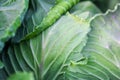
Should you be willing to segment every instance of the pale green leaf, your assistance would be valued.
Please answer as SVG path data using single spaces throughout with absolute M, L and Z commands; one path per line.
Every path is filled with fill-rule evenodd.
M 43 31 L 42 38 L 42 56 L 43 54 L 44 58 L 42 58 L 43 63 L 42 76 L 44 80 L 52 79 L 55 80 L 60 73 L 61 73 L 62 69 L 65 65 L 65 63 L 70 55 L 71 55 L 76 47 L 80 45 L 81 47 L 82 48 L 78 50 L 80 51 L 82 49 L 86 42 L 87 36 L 86 36 L 90 29 L 89 26 L 89 22 L 83 19 L 83 21 L 81 18 L 77 17 L 73 16 L 75 15 L 68 14 L 67 16 L 63 16 L 58 22 L 59 23 L 57 23 L 50 28 L 44 32 Z M 52 71 L 52 75 L 51 73 Z
M 120 11 L 120 4 L 117 9 L 117 7 L 112 11 L 108 11 L 106 14 L 95 17 L 96 18 L 92 20 L 91 25 L 91 30 L 88 35 L 88 40 L 86 45 L 82 51 L 82 54 L 88 58 L 88 63 L 84 65 L 79 64 L 79 61 L 73 65 L 69 65 L 68 68 L 65 69 L 68 70 L 64 73 L 64 77 L 68 79 L 69 80 L 103 80 L 120 80 L 120 53 L 120 36 L 119 38 L 120 32 L 120 23 L 119 25 L 120 17 L 119 19 L 120 15 L 119 13 Z

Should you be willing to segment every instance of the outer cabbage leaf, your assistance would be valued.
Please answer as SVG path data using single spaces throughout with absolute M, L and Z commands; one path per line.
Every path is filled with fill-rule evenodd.
M 0 18 L 1 16 L 0 23 L 0 51 L 1 51 L 4 45 L 4 41 L 5 43 L 9 38 L 14 36 L 17 29 L 20 25 L 23 19 L 23 18 L 28 6 L 28 0 L 17 0 L 11 1 L 13 0 L 7 0 L 6 2 L 5 0 L 3 4 L 3 1 L 0 5 L 1 5 L 0 8 Z
M 23 51 L 23 55 L 21 55 L 21 48 L 24 49 L 25 49 L 24 46 L 28 46 L 26 49 L 27 52 L 28 50 L 27 54 L 28 53 L 32 50 L 30 49 L 29 49 L 29 45 L 25 45 L 17 46 L 19 44 L 15 45 L 13 46 L 15 47 L 11 46 L 11 47 L 7 49 L 7 46 L 4 52 L 2 53 L 6 53 L 1 56 L 3 56 L 2 59 L 7 67 L 6 69 L 6 67 L 0 71 L 1 72 L 0 77 L 1 80 L 4 79 L 6 79 L 6 76 L 10 76 L 12 72 L 13 73 L 19 71 L 33 71 L 35 75 L 36 79 L 38 79 L 39 75 L 38 76 L 39 72 L 38 74 L 39 70 L 38 71 L 39 67 L 38 68 L 39 64 L 38 61 L 36 61 L 34 61 L 33 57 L 30 57 L 33 55 L 29 54 L 27 55 L 25 51 Z M 19 42 L 19 41 L 22 37 L 28 33 L 41 22 L 42 19 L 46 14 L 49 10 L 52 5 L 55 3 L 52 2 L 51 4 L 50 2 L 46 0 L 47 1 L 43 0 L 31 0 L 28 2 L 30 2 L 29 4 L 29 8 L 26 14 L 28 14 L 25 17 L 25 18 L 22 25 L 18 30 L 15 37 L 13 39 L 12 37 L 12 42 L 15 43 L 15 42 Z M 39 58 L 36 58 L 36 60 L 40 58 L 40 55 L 38 53 L 40 52 L 34 54 L 34 57 L 38 56 L 37 57 Z M 27 57 L 31 59 L 31 61 L 28 60 L 26 59 L 23 59 Z M 26 43 L 24 44 L 29 44 L 29 40 L 28 42 L 23 42 L 23 44 Z M 37 45 L 38 43 L 40 45 L 37 46 L 39 47 L 42 45 L 40 44 L 39 43 L 39 41 L 38 41 Z M 30 62 L 29 64 L 26 64 L 26 61 L 27 60 L 27 62 Z M 33 65 L 31 69 L 31 65 L 31 64 L 30 63 L 32 63 L 33 63 L 32 66 Z M 39 38 L 38 38 L 38 40 L 41 39 Z M 8 52 L 8 53 L 6 52 L 7 50 Z M 37 62 L 37 66 L 36 63 L 36 62 Z M 1 42 L 0 44 L 2 44 Z M 35 43 L 34 45 L 36 45 Z M 9 53 L 9 57 L 8 55 Z M 18 63 L 17 61 L 18 59 Z M 10 62 L 11 60 L 11 64 Z M 14 53 L 16 54 L 13 54 Z
M 89 22 L 86 21 L 74 16 L 70 14 L 64 16 L 56 23 L 50 28 L 43 32 L 42 35 L 40 35 L 29 41 L 25 42 L 21 42 L 21 43 L 9 48 L 8 53 L 8 57 L 6 60 L 6 55 L 3 56 L 3 60 L 5 64 L 5 68 L 8 74 L 21 70 L 26 71 L 33 71 L 37 80 L 41 79 L 43 80 L 47 80 L 49 79 L 54 80 L 60 74 L 61 70 L 65 65 L 64 65 L 69 55 L 73 53 L 72 51 L 80 44 L 81 48 L 80 47 L 79 52 L 85 44 L 87 39 L 86 35 L 90 29 L 89 26 Z M 8 64 L 9 60 L 11 63 Z M 71 23 L 66 23 L 69 21 Z M 75 40 L 80 39 L 77 41 Z
M 87 34 L 90 30 L 90 26 L 88 18 L 90 16 L 89 13 L 93 13 L 88 9 L 88 11 L 80 14 L 77 13 L 77 15 L 68 13 L 60 18 L 55 24 L 43 32 L 43 33 L 36 37 L 27 41 L 20 42 L 19 44 L 12 44 L 9 48 L 7 53 L 3 55 L 3 59 L 2 59 L 5 65 L 5 70 L 8 74 L 9 75 L 12 73 L 19 71 L 32 71 L 34 74 L 36 80 L 47 80 L 51 79 L 52 80 L 56 80 L 60 78 L 60 77 L 65 71 L 63 73 L 64 68 L 68 65 L 70 64 L 71 60 L 74 61 L 78 61 L 83 59 L 85 57 L 80 53 L 82 49 L 86 44 L 87 38 Z M 75 53 L 78 52 L 79 50 L 79 53 Z
M 12 42 L 20 42 L 20 40 L 24 37 L 26 37 L 24 36 L 31 32 L 33 32 L 33 30 L 34 30 L 36 26 L 38 26 L 46 15 L 47 13 L 54 4 L 56 2 L 53 0 L 30 0 L 30 3 L 29 8 L 26 14 L 27 14 L 25 17 L 25 18 L 22 25 L 21 26 L 18 30 L 15 37 L 12 39 Z
M 120 36 L 119 38 L 120 32 L 120 23 L 119 25 L 120 17 L 119 11 L 120 13 L 120 4 L 117 9 L 117 7 L 114 8 L 116 9 L 112 11 L 108 11 L 105 15 L 100 15 L 96 17 L 96 18 L 92 20 L 91 25 L 91 30 L 88 34 L 88 40 L 86 45 L 82 51 L 82 54 L 88 58 L 88 60 L 87 64 L 83 65 L 79 64 L 79 62 L 75 62 L 69 65 L 70 66 L 66 68 L 66 73 L 64 73 L 64 77 L 68 80 L 120 80 Z

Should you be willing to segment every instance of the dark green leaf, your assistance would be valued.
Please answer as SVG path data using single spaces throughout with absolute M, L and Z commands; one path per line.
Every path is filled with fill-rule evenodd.
M 4 65 L 0 60 L 0 68 L 1 70 L 4 66 Z
M 0 51 L 1 51 L 4 45 L 4 41 L 5 43 L 9 38 L 14 36 L 17 29 L 20 25 L 23 19 L 23 18 L 28 6 L 28 0 L 6 0 L 5 2 L 0 4 L 1 5 L 0 8 L 0 18 L 1 16 L 0 23 Z
M 36 27 L 37 26 L 38 26 L 46 15 L 47 13 L 50 9 L 50 8 L 56 3 L 52 1 L 52 4 L 50 0 L 30 0 L 30 3 L 29 8 L 26 14 L 27 14 L 25 17 L 25 19 L 22 25 L 18 30 L 15 37 L 12 39 L 12 42 L 18 42 L 24 37 L 26 36 L 24 35 L 30 34 L 28 33 L 33 32 Z

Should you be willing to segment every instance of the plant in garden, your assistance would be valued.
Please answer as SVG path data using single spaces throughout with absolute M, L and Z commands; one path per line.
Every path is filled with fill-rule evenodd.
M 0 21 L 0 80 L 120 80 L 120 48 L 120 36 L 119 38 L 120 32 L 120 7 L 119 0 L 81 0 L 83 1 L 75 0 L 19 0 L 2 0 L 0 3 L 0 16 L 3 17 Z

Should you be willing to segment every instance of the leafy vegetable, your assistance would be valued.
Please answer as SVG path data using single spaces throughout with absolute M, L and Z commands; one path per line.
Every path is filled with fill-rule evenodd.
M 78 3 L 65 14 L 61 14 L 60 16 L 55 15 L 50 8 L 51 7 L 55 8 L 56 4 L 58 4 L 62 2 L 67 4 L 67 2 L 71 1 L 75 1 L 73 0 L 30 0 L 29 7 L 23 22 L 21 26 L 18 30 L 15 37 L 9 40 L 5 46 L 0 57 L 0 59 L 3 65 L 1 65 L 0 74 L 0 80 L 6 80 L 8 77 L 8 80 L 25 80 L 23 79 L 30 80 L 85 80 L 120 80 L 120 49 L 119 51 L 120 45 L 119 38 L 120 30 L 119 26 L 120 18 L 119 20 L 120 14 L 119 15 L 120 10 L 120 5 L 119 1 L 115 0 L 113 2 L 108 0 L 108 4 L 107 5 L 105 0 L 97 0 L 83 1 Z M 32 34 L 37 27 L 37 26 L 41 25 L 42 21 L 47 21 L 46 15 L 47 16 L 49 17 L 53 20 L 55 20 L 50 17 L 53 15 L 53 14 L 59 18 L 57 21 L 50 21 L 51 26 L 48 24 L 50 27 L 45 29 L 41 33 L 37 32 L 37 36 L 33 37 L 28 37 L 32 39 L 21 41 L 19 40 L 24 39 L 25 39 L 26 35 Z M 14 2 L 13 0 L 9 0 L 5 3 L 4 4 L 4 0 L 0 2 L 1 3 L 5 5 L 11 4 L 8 2 Z M 113 8 L 113 6 L 117 3 L 118 3 L 113 11 L 108 8 Z M 104 11 L 104 10 L 109 9 L 104 15 L 100 9 Z M 106 6 L 103 10 L 100 6 L 106 4 Z M 100 7 L 98 9 L 95 5 L 99 6 Z M 51 15 L 51 16 L 47 15 L 51 12 Z M 91 4 L 91 1 L 95 2 Z M 104 4 L 98 5 L 98 4 L 102 3 Z M 60 7 L 63 5 L 61 3 Z M 68 10 L 67 8 L 66 11 L 68 11 Z M 57 9 L 54 10 L 57 11 Z M 113 3 L 112 5 L 111 2 Z
M 52 8 L 51 9 L 48 13 L 46 17 L 44 18 L 40 24 L 40 25 L 37 26 L 34 31 L 26 36 L 25 39 L 28 39 L 34 37 L 44 30 L 50 26 L 58 19 L 59 19 L 62 14 L 63 14 L 74 5 L 78 3 L 80 1 L 78 0 L 58 0 L 56 5 Z
M 18 30 L 15 36 L 12 40 L 13 43 L 20 42 L 21 40 L 22 39 L 28 34 L 32 32 L 33 32 L 37 25 L 38 26 L 40 24 L 43 19 L 47 14 L 47 13 L 50 9 L 55 3 L 54 4 L 53 0 L 50 1 L 50 0 L 49 1 L 45 0 L 33 0 L 35 1 L 30 0 L 30 4 L 31 4 L 29 7 L 28 11 L 27 12 L 27 16 L 26 14 L 25 19 L 22 25 Z
M 85 12 L 81 14 L 79 13 L 77 16 L 73 14 L 68 13 L 62 17 L 51 27 L 45 31 L 40 35 L 34 38 L 29 41 L 25 41 L 20 43 L 21 44 L 12 45 L 9 49 L 7 53 L 9 54 L 8 59 L 4 59 L 7 55 L 5 55 L 3 56 L 3 60 L 6 66 L 5 67 L 6 70 L 9 74 L 20 70 L 27 71 L 33 71 L 37 80 L 41 79 L 45 80 L 50 78 L 49 77 L 52 79 L 56 79 L 59 75 L 62 72 L 60 71 L 59 70 L 59 66 L 61 66 L 61 70 L 63 68 L 66 63 L 65 63 L 67 60 L 68 59 L 68 63 L 69 62 L 71 58 L 73 58 L 75 61 L 74 57 L 77 55 L 81 57 L 84 57 L 81 55 L 77 54 L 74 56 L 75 55 L 73 53 L 79 50 L 79 53 L 85 44 L 87 39 L 87 36 L 86 36 L 90 29 L 89 20 L 88 20 L 90 16 L 93 17 L 88 13 L 92 14 L 96 14 L 91 12 L 90 12 L 88 8 L 87 12 Z M 50 70 L 53 68 L 57 70 L 55 71 L 53 71 L 55 72 L 51 74 L 52 71 Z M 8 65 L 8 61 L 11 61 L 11 64 L 10 63 L 8 68 L 7 64 Z M 61 47 L 63 46 L 66 48 L 64 49 L 59 48 Z M 68 58 L 69 56 L 69 55 L 73 55 L 73 57 L 72 57 Z M 49 68 L 49 66 L 53 64 L 55 65 Z M 71 22 L 65 25 L 64 23 L 68 23 L 66 22 Z M 59 57 L 59 55 L 63 56 L 63 58 Z M 11 67 L 10 66 L 14 68 L 12 69 L 8 69 Z M 75 47 L 77 50 L 73 51 Z M 61 63 L 57 64 L 59 63 L 55 63 L 59 61 Z M 94 10 L 97 10 L 97 8 L 94 8 Z M 72 50 L 70 51 L 68 50 L 72 48 Z M 77 48 L 78 45 L 80 45 L 78 48 L 78 50 Z M 88 5 L 93 5 L 92 3 Z M 58 57 L 58 60 L 55 59 Z M 77 60 L 79 60 L 79 57 L 78 58 Z M 69 49 L 65 50 L 67 48 Z M 15 59 L 13 58 L 16 57 Z M 56 73 L 56 77 L 55 75 Z M 73 27 L 74 26 L 76 27 Z M 69 30 L 71 31 L 68 31 Z M 79 38 L 80 37 L 82 38 Z M 52 48 L 53 47 L 55 48 Z M 59 52 L 56 52 L 57 51 Z M 54 54 L 51 54 L 52 53 Z M 50 63 L 52 64 L 49 64 Z
M 113 12 L 109 11 L 111 12 L 106 13 L 106 15 L 101 15 L 96 17 L 91 23 L 91 30 L 89 34 L 87 43 L 83 50 L 82 49 L 82 54 L 86 56 L 88 59 L 88 63 L 86 65 L 74 64 L 73 62 L 73 65 L 69 65 L 68 69 L 67 67 L 67 72 L 65 73 L 65 77 L 69 80 L 80 80 L 78 79 L 85 80 L 83 79 L 88 80 L 119 80 L 120 78 L 120 59 L 119 49 L 120 47 L 119 43 L 119 39 L 118 35 L 120 31 L 119 24 L 119 17 L 117 16 L 120 16 L 119 14 L 120 10 L 120 5 L 117 10 L 118 11 Z
M 9 38 L 14 36 L 17 29 L 20 25 L 23 19 L 25 13 L 27 9 L 28 4 L 28 0 L 13 0 L 15 1 L 11 0 L 7 0 L 7 1 L 1 3 L 0 6 L 1 4 L 0 9 L 0 18 L 1 16 L 0 23 L 0 51 L 1 51 L 4 45 L 4 41 L 5 43 Z

